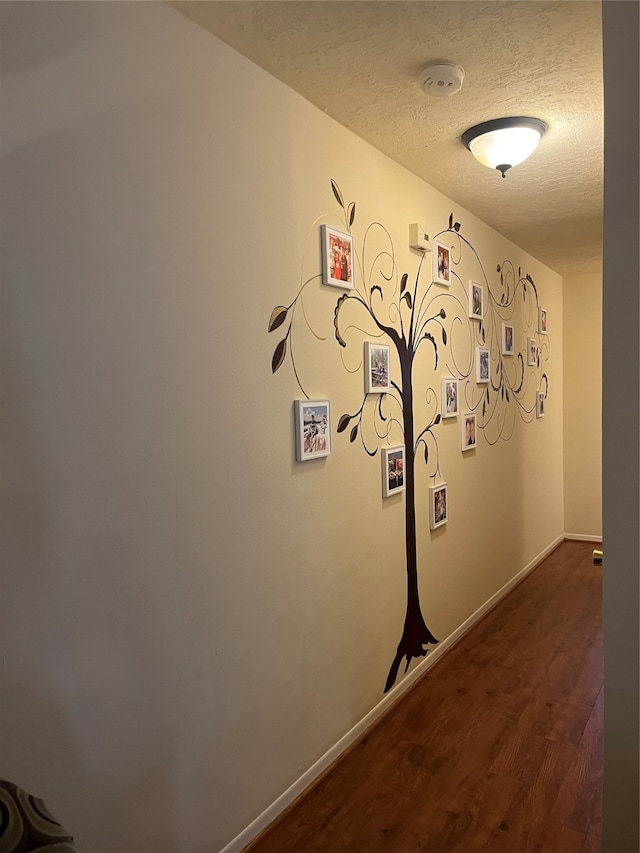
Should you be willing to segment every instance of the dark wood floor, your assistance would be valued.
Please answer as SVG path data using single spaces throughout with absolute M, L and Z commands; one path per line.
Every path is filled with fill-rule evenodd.
M 281 819 L 248 848 L 249 853 L 316 853 L 398 851 L 402 853 L 530 853 L 596 853 L 600 851 L 602 778 L 603 685 L 601 569 L 592 566 L 592 543 L 565 542 L 429 671 L 374 729 Z

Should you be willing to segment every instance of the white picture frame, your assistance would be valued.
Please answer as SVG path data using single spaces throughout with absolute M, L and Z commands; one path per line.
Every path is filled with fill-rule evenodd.
M 391 390 L 390 381 L 390 346 L 385 344 L 369 341 L 365 341 L 364 348 L 365 393 L 386 393 Z
M 545 392 L 539 391 L 536 394 L 536 418 L 540 419 L 545 417 L 546 411 L 546 397 Z
M 483 307 L 484 289 L 482 285 L 472 280 L 469 280 L 469 292 L 468 299 L 469 303 L 468 310 L 468 318 L 482 320 L 483 316 Z
M 512 325 L 502 322 L 502 355 L 514 355 L 514 328 Z
M 322 283 L 344 289 L 351 290 L 355 288 L 355 268 L 353 246 L 353 239 L 351 235 L 333 228 L 327 225 L 321 225 L 322 274 Z
M 331 453 L 331 433 L 330 400 L 307 400 L 295 400 L 296 444 L 296 457 L 300 462 L 327 456 Z
M 451 283 L 451 247 L 444 244 L 438 241 L 434 241 L 432 253 L 433 257 L 433 282 L 448 287 Z
M 458 380 L 451 378 L 443 378 L 441 388 L 441 418 L 446 418 L 457 417 L 459 409 L 459 395 Z
M 430 526 L 431 530 L 437 529 L 447 523 L 448 519 L 448 495 L 446 482 L 441 484 L 429 487 L 429 504 Z
M 406 489 L 405 475 L 405 446 L 382 448 L 382 493 L 384 498 L 389 497 L 399 493 Z
M 473 449 L 477 447 L 477 413 L 469 412 L 461 415 L 461 447 L 463 452 Z
M 541 334 L 547 334 L 547 312 L 545 308 L 540 307 L 538 311 L 538 332 Z
M 537 344 L 535 338 L 529 337 L 527 339 L 527 365 L 533 367 L 537 366 Z
M 476 347 L 476 384 L 485 384 L 489 382 L 490 374 L 490 349 L 487 347 Z

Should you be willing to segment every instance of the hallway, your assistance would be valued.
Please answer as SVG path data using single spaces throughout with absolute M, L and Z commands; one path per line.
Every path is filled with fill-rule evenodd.
M 595 853 L 600 850 L 602 781 L 603 680 L 601 569 L 592 565 L 593 543 L 565 542 L 433 667 L 376 727 L 272 828 L 246 849 L 248 853 L 319 853 L 396 851 L 400 853 L 560 853 Z

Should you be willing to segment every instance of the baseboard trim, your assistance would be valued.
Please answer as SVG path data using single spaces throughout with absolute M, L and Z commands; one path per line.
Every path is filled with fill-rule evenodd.
M 602 543 L 603 539 L 602 535 L 591 535 L 571 533 L 565 533 L 564 536 L 565 540 L 574 541 L 584 541 L 591 542 Z
M 570 535 L 564 534 L 559 536 L 491 597 L 446 638 L 369 712 L 322 756 L 234 839 L 222 849 L 219 853 L 240 853 L 316 781 L 348 748 L 362 737 L 396 701 L 472 628 Z

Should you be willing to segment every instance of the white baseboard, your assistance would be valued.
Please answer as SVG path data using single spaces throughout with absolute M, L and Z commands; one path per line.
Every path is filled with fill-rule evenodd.
M 569 533 L 565 533 L 564 536 L 565 540 L 576 541 L 582 541 L 597 542 L 602 543 L 603 539 L 602 535 L 592 535 Z
M 420 677 L 434 665 L 440 657 L 454 645 L 554 550 L 567 538 L 572 538 L 567 534 L 559 536 L 470 616 L 462 624 L 443 640 L 368 713 L 252 822 L 244 830 L 222 849 L 219 853 L 239 853 L 271 823 L 325 771 L 349 746 L 362 737 L 378 718 Z

